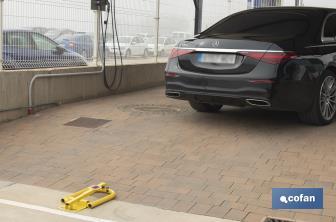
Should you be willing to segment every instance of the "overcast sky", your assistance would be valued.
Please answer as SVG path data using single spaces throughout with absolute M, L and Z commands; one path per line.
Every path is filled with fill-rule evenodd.
M 15 28 L 34 27 L 39 26 L 51 28 L 67 28 L 83 32 L 93 32 L 94 22 L 94 14 L 90 9 L 90 0 L 5 0 L 4 15 L 5 13 L 4 24 L 5 28 Z M 116 0 L 117 8 L 117 18 L 121 35 L 132 35 L 136 33 L 146 33 L 153 34 L 155 29 L 155 12 L 156 0 Z M 176 31 L 193 32 L 194 12 L 193 0 L 161 0 L 160 31 L 162 35 L 167 35 L 172 32 Z M 204 0 L 203 29 L 207 28 L 219 20 L 235 12 L 247 9 L 247 0 Z M 305 6 L 336 7 L 336 0 L 302 0 Z M 283 0 L 283 5 L 294 5 L 295 0 Z

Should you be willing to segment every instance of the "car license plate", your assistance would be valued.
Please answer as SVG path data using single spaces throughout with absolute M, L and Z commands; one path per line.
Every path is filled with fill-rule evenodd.
M 197 58 L 198 62 L 205 63 L 209 63 L 226 64 L 235 64 L 236 60 L 236 55 L 232 54 L 213 54 L 203 53 L 199 53 L 197 56 Z

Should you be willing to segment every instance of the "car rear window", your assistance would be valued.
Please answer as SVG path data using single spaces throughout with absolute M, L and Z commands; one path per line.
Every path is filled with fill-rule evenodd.
M 271 11 L 273 12 L 252 12 L 240 13 L 229 17 L 223 20 L 211 27 L 207 30 L 203 32 L 203 35 L 211 36 L 212 35 L 224 35 L 241 34 L 245 33 L 251 35 L 267 35 L 288 36 L 299 35 L 304 34 L 307 30 L 309 26 L 309 21 L 306 15 L 298 13 L 293 13 L 277 12 Z

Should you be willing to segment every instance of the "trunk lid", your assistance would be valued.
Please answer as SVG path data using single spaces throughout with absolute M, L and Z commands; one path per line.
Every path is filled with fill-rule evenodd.
M 242 74 L 251 72 L 258 64 L 262 56 L 272 45 L 272 43 L 260 41 L 241 39 L 228 39 L 208 38 L 203 39 L 198 39 L 181 42 L 178 48 L 192 49 L 192 52 L 178 57 L 180 67 L 184 70 L 195 72 L 199 72 L 207 74 Z M 249 53 L 258 53 L 260 58 L 252 58 L 246 55 Z

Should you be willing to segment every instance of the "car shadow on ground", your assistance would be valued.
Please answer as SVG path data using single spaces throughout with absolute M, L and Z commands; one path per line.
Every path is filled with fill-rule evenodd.
M 293 112 L 281 111 L 276 111 L 254 108 L 241 108 L 226 106 L 225 105 L 219 113 L 209 113 L 211 114 L 199 113 L 197 114 L 198 118 L 203 117 L 203 121 L 213 121 L 219 124 L 231 125 L 235 125 L 235 127 L 243 126 L 246 127 L 250 127 L 269 128 L 276 127 L 282 129 L 313 129 L 317 127 L 317 126 L 305 124 L 300 121 L 298 117 L 297 113 Z

